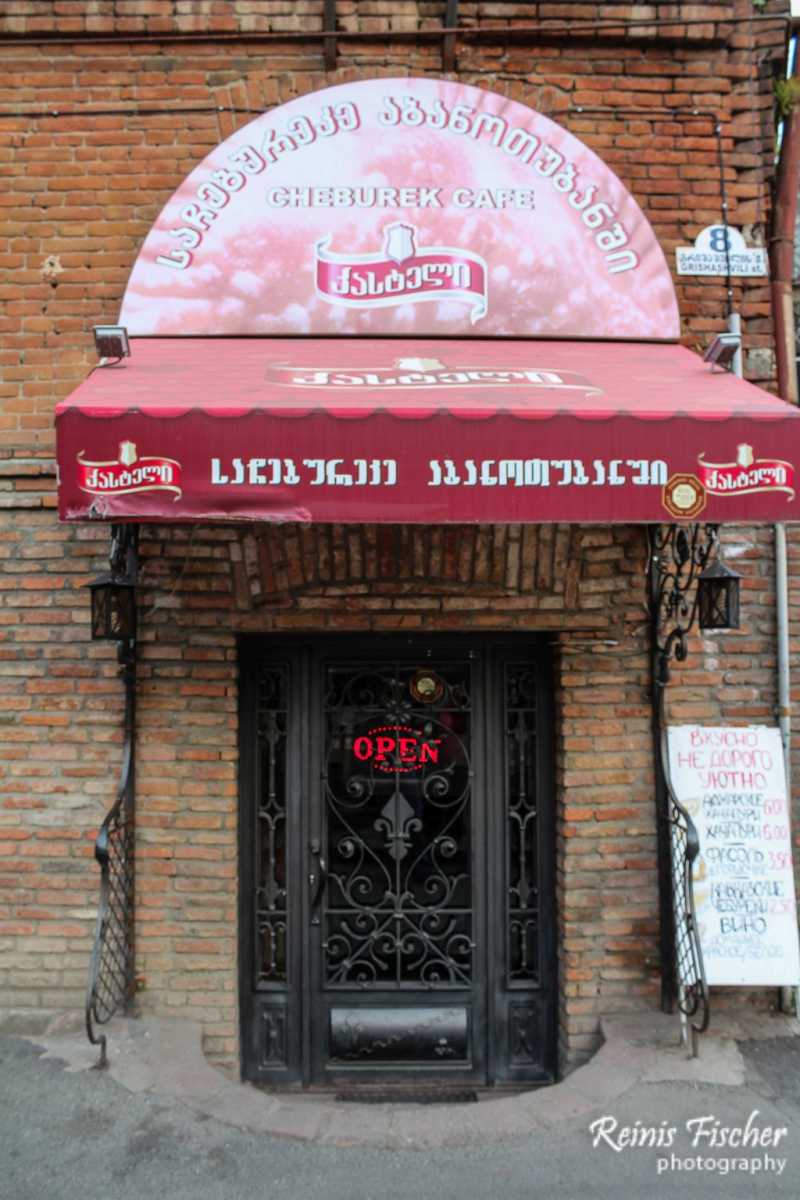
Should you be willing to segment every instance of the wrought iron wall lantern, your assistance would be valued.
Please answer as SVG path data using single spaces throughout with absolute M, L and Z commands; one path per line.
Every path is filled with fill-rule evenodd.
M 91 601 L 91 635 L 93 640 L 113 640 L 129 651 L 136 637 L 136 597 L 138 536 L 135 526 L 113 525 L 111 529 L 111 543 L 109 557 L 110 571 L 89 582 Z
M 132 641 L 136 635 L 136 604 L 135 585 L 131 580 L 118 578 L 110 573 L 91 581 L 89 585 L 91 597 L 91 634 L 93 640 Z
M 731 630 L 740 628 L 740 575 L 728 568 L 718 557 L 699 577 L 696 597 L 699 627 L 703 630 Z

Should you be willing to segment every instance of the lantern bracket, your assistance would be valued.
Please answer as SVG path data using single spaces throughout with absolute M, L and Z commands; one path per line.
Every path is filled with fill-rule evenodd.
M 697 582 L 714 557 L 718 546 L 718 525 L 697 523 L 690 525 L 649 526 L 650 567 L 650 607 L 654 652 L 658 661 L 656 681 L 662 692 L 670 679 L 670 661 L 684 662 L 688 655 L 688 638 L 696 623 L 698 612 Z
M 113 524 L 111 528 L 111 542 L 109 554 L 109 564 L 112 577 L 132 588 L 135 603 L 135 588 L 138 582 L 138 551 L 139 533 L 138 526 L 131 524 Z M 119 641 L 117 648 L 118 662 L 122 668 L 126 689 L 134 683 L 127 677 L 135 671 L 135 637 Z
M 138 571 L 138 529 L 135 525 L 127 524 L 112 524 L 111 529 L 111 541 L 109 553 L 109 565 L 112 576 L 117 579 L 135 585 L 137 581 Z

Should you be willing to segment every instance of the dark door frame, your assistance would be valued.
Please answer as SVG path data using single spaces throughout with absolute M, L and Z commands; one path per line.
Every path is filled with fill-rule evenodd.
M 486 1074 L 489 1084 L 523 1082 L 530 1086 L 555 1080 L 557 1067 L 558 988 L 555 877 L 555 792 L 553 741 L 552 664 L 549 643 L 541 633 L 313 634 L 241 635 L 238 639 L 240 674 L 239 701 L 239 997 L 242 1077 L 288 1088 L 308 1086 L 311 1076 L 311 1005 L 306 1002 L 311 972 L 311 939 L 306 935 L 309 918 L 308 849 L 311 827 L 308 799 L 314 787 L 308 749 L 320 716 L 308 710 L 313 690 L 310 670 L 326 658 L 353 659 L 449 657 L 481 653 L 478 741 L 485 739 L 483 776 L 486 780 L 484 835 L 474 846 L 478 885 L 484 889 L 482 942 L 486 947 L 481 974 L 484 993 Z M 537 793 L 545 800 L 538 808 L 538 869 L 543 918 L 539 931 L 542 977 L 536 986 L 507 979 L 507 946 L 504 907 L 506 861 L 497 851 L 504 845 L 506 791 L 503 664 L 514 660 L 536 664 L 537 726 Z M 287 815 L 292 825 L 287 836 L 288 929 L 286 983 L 262 986 L 256 994 L 252 980 L 257 953 L 253 896 L 255 885 L 255 817 L 253 801 L 258 784 L 257 693 L 259 666 L 284 663 L 292 670 L 294 685 L 289 696 L 287 749 Z M 526 1062 L 524 1048 L 536 1036 L 547 1044 L 536 1066 Z

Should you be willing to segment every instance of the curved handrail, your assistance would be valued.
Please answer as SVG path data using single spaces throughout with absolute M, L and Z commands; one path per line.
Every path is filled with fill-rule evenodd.
M 135 733 L 133 715 L 134 664 L 132 649 L 124 666 L 126 692 L 125 741 L 119 782 L 115 801 L 104 820 L 97 835 L 94 854 L 101 871 L 100 892 L 94 940 L 89 967 L 85 1008 L 86 1035 L 92 1045 L 100 1045 L 100 1056 L 97 1067 L 107 1066 L 106 1035 L 98 1032 L 96 1027 L 107 1023 L 132 997 L 134 985 L 133 923 L 134 878 L 133 835 L 134 805 L 134 755 Z
M 710 1000 L 697 924 L 694 890 L 693 865 L 700 852 L 699 836 L 691 815 L 675 796 L 670 777 L 665 735 L 662 731 L 662 761 L 670 808 L 668 820 L 672 828 L 672 888 L 675 925 L 675 951 L 679 987 L 677 1004 L 682 1014 L 690 1020 L 695 1036 L 707 1031 L 710 1019 Z
M 694 895 L 693 865 L 700 851 L 699 838 L 691 815 L 677 798 L 670 777 L 666 739 L 665 694 L 670 678 L 670 660 L 685 662 L 688 656 L 688 639 L 698 617 L 698 583 L 719 545 L 716 524 L 648 527 L 649 561 L 649 605 L 652 649 L 651 686 L 659 840 L 662 950 L 662 979 L 669 979 L 662 992 L 671 1010 L 674 999 L 673 968 L 677 975 L 677 1004 L 684 1018 L 692 1021 L 692 1050 L 697 1053 L 697 1036 L 709 1027 L 710 1001 L 697 922 Z

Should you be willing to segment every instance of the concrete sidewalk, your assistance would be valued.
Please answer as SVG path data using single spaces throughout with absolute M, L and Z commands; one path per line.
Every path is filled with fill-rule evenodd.
M 745 1061 L 736 1041 L 756 1034 L 761 1038 L 795 1038 L 800 1031 L 800 1021 L 777 1015 L 755 1014 L 748 1029 L 735 1019 L 718 1019 L 712 1032 L 701 1040 L 700 1057 L 690 1059 L 680 1042 L 678 1018 L 654 1013 L 606 1020 L 603 1024 L 604 1044 L 592 1060 L 552 1087 L 475 1103 L 423 1105 L 339 1102 L 318 1096 L 278 1095 L 232 1080 L 208 1063 L 202 1052 L 199 1026 L 178 1018 L 147 1017 L 134 1020 L 117 1020 L 109 1026 L 109 1077 L 130 1091 L 178 1101 L 197 1113 L 246 1131 L 331 1145 L 389 1149 L 450 1147 L 501 1142 L 609 1108 L 636 1086 L 651 1083 L 739 1086 L 745 1081 Z M 90 1071 L 97 1061 L 97 1050 L 88 1044 L 82 1031 L 69 1031 L 70 1019 L 57 1018 L 32 1036 L 47 1057 L 67 1063 L 69 1071 Z M 19 1017 L 18 1028 L 25 1034 L 25 1017 Z
M 759 1018 L 763 1040 L 745 1042 L 722 1036 L 706 1043 L 701 1060 L 689 1063 L 674 1046 L 659 1047 L 647 1033 L 608 1029 L 608 1041 L 596 1058 L 564 1083 L 533 1095 L 450 1108 L 398 1108 L 277 1101 L 255 1089 L 230 1082 L 202 1061 L 195 1036 L 172 1022 L 144 1022 L 120 1029 L 111 1044 L 111 1071 L 89 1070 L 94 1059 L 77 1035 L 50 1029 L 30 1038 L 0 1037 L 0 1197 L 6 1200 L 376 1200 L 530 1200 L 558 1195 L 559 1200 L 686 1200 L 686 1196 L 730 1200 L 800 1196 L 800 1037 L 782 1018 Z M 692 1147 L 691 1124 L 708 1127 L 759 1128 L 783 1138 L 778 1148 L 719 1148 L 707 1136 L 699 1150 Z M 626 1133 L 647 1128 L 673 1135 L 669 1147 L 622 1145 Z M 281 1127 L 288 1136 L 269 1137 Z

